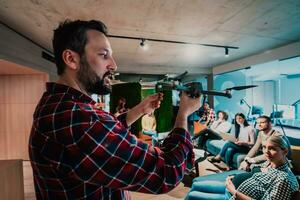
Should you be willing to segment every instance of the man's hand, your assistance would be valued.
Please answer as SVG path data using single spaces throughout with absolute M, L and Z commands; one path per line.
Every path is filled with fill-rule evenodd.
M 196 98 L 192 98 L 188 96 L 186 92 L 182 92 L 180 98 L 179 110 L 178 113 L 185 114 L 187 116 L 188 116 L 193 113 L 200 108 L 200 97 Z
M 149 96 L 144 99 L 144 100 L 134 107 L 127 112 L 126 121 L 129 126 L 142 116 L 142 115 L 147 114 L 154 112 L 154 110 L 160 107 L 160 104 L 163 98 L 163 94 L 162 93 L 158 93 Z
M 183 129 L 187 129 L 187 117 L 194 112 L 200 108 L 200 97 L 196 98 L 192 98 L 188 96 L 186 92 L 182 92 L 181 95 L 180 101 L 179 108 L 175 123 L 174 127 L 183 128 Z
M 163 93 L 157 93 L 153 95 L 148 96 L 137 106 L 140 106 L 142 110 L 142 114 L 149 114 L 153 112 L 154 112 L 154 110 L 160 107 L 161 102 L 163 99 Z
M 250 169 L 250 165 L 245 161 L 243 161 L 240 165 L 239 170 L 243 170 L 248 171 Z

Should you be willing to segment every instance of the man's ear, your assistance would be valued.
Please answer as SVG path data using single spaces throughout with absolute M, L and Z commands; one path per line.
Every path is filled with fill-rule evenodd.
M 75 70 L 79 69 L 80 63 L 80 58 L 79 54 L 74 51 L 67 49 L 65 50 L 64 50 L 62 54 L 62 58 L 64 61 L 67 67 L 71 68 L 71 69 Z

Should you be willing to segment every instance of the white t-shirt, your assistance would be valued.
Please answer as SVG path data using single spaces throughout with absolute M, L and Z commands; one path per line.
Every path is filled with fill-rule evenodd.
M 222 121 L 216 120 L 218 121 L 215 121 L 211 124 L 210 129 L 211 129 L 216 132 L 228 133 L 230 131 L 231 127 L 231 123 L 230 123 L 227 121 Z
M 253 128 L 251 127 L 253 126 L 240 126 L 240 130 L 238 138 L 239 141 L 246 142 L 250 142 L 252 138 L 254 144 L 255 138 L 255 132 Z

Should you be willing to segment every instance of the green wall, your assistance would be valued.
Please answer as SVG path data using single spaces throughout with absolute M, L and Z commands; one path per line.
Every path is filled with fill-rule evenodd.
M 111 113 L 115 112 L 118 101 L 123 96 L 126 100 L 126 105 L 129 109 L 141 102 L 141 86 L 137 81 L 136 83 L 132 83 L 116 84 L 112 86 L 112 91 L 110 99 L 110 109 Z M 138 134 L 141 129 L 141 119 L 140 119 L 133 124 L 132 124 L 131 128 L 131 132 L 137 136 L 138 136 Z
M 164 97 L 162 102 L 160 108 L 155 111 L 155 113 L 157 124 L 157 131 L 159 132 L 163 132 L 170 131 L 173 127 L 173 116 L 172 97 L 172 91 L 165 91 L 164 93 Z M 143 99 L 148 96 L 155 93 L 155 89 L 142 89 L 142 99 Z
M 126 83 L 122 84 L 116 84 L 112 86 L 112 93 L 110 99 L 110 107 L 111 113 L 114 113 L 119 99 L 123 96 L 126 100 L 126 104 L 129 109 L 141 102 L 141 100 L 150 95 L 155 93 L 155 89 L 141 89 L 140 83 Z M 155 111 L 155 114 L 157 122 L 157 132 L 163 132 L 169 131 L 173 128 L 173 124 L 172 120 L 173 118 L 172 95 L 172 91 L 165 91 L 164 94 L 163 100 L 161 104 L 160 108 Z M 140 119 L 132 125 L 131 128 L 132 133 L 138 136 L 139 131 L 141 131 L 141 119 Z

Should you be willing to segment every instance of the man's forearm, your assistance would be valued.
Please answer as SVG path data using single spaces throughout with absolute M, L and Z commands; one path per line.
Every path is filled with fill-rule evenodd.
M 255 163 L 259 163 L 263 161 L 266 161 L 266 158 L 264 154 L 260 155 L 257 156 L 252 158 L 254 164 Z
M 184 114 L 180 112 L 178 112 L 178 114 L 176 118 L 175 125 L 174 123 L 174 128 L 182 128 L 186 130 L 187 130 L 187 116 Z
M 144 113 L 143 112 L 143 108 L 142 110 L 141 106 L 138 105 L 134 107 L 127 112 L 126 121 L 127 125 L 130 126 L 132 124 L 141 117 Z

